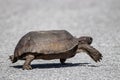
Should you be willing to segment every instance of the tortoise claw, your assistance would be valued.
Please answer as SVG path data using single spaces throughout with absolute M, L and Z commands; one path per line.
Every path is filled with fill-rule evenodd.
M 23 65 L 23 70 L 31 70 L 33 68 L 29 65 Z

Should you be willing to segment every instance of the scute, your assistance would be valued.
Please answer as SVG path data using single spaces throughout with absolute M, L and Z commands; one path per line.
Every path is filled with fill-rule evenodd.
M 68 32 L 64 30 L 52 30 L 48 31 L 33 31 L 28 33 L 24 36 L 21 39 L 18 43 L 15 49 L 15 52 L 14 53 L 16 57 L 19 56 L 20 56 L 25 53 L 31 52 L 32 53 L 48 54 L 55 54 L 67 51 L 72 49 L 76 46 L 78 45 L 78 41 Z

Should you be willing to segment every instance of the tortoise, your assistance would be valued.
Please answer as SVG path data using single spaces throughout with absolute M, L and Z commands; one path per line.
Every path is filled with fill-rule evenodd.
M 53 59 L 60 59 L 61 64 L 65 64 L 66 59 L 73 57 L 76 53 L 80 53 L 82 51 L 80 50 L 86 51 L 89 56 L 96 62 L 100 61 L 102 58 L 102 54 L 96 49 L 90 45 L 92 42 L 92 37 L 88 36 L 84 36 L 77 38 L 71 35 L 68 31 L 64 30 L 49 30 L 45 31 L 31 31 L 24 35 L 20 40 L 15 48 L 14 53 L 14 55 L 11 55 L 10 58 L 13 64 L 19 60 L 25 60 L 24 64 L 23 65 L 23 71 L 24 69 L 28 70 L 32 69 L 31 65 L 30 65 L 33 60 L 36 59 L 52 60 Z

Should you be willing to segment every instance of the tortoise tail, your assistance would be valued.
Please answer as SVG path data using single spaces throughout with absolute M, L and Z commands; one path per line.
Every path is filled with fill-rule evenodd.
M 101 59 L 102 61 L 102 57 L 103 57 L 101 53 L 93 47 L 89 45 L 85 44 L 82 45 L 81 46 L 80 44 L 79 49 L 81 49 L 85 50 L 90 57 L 96 62 L 98 62 L 99 60 L 99 63 Z
M 11 55 L 10 57 L 9 55 L 9 58 L 12 62 L 13 63 L 17 62 L 17 58 L 15 57 L 13 56 L 15 55 Z

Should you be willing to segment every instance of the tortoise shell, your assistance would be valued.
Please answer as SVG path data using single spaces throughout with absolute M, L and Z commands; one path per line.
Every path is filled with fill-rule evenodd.
M 51 30 L 49 31 L 32 31 L 23 36 L 18 43 L 16 47 L 14 53 L 16 58 L 17 57 L 23 55 L 26 53 L 31 53 L 46 54 L 56 54 L 68 51 L 72 49 L 76 46 L 78 45 L 78 40 L 71 35 L 70 33 L 65 30 Z

